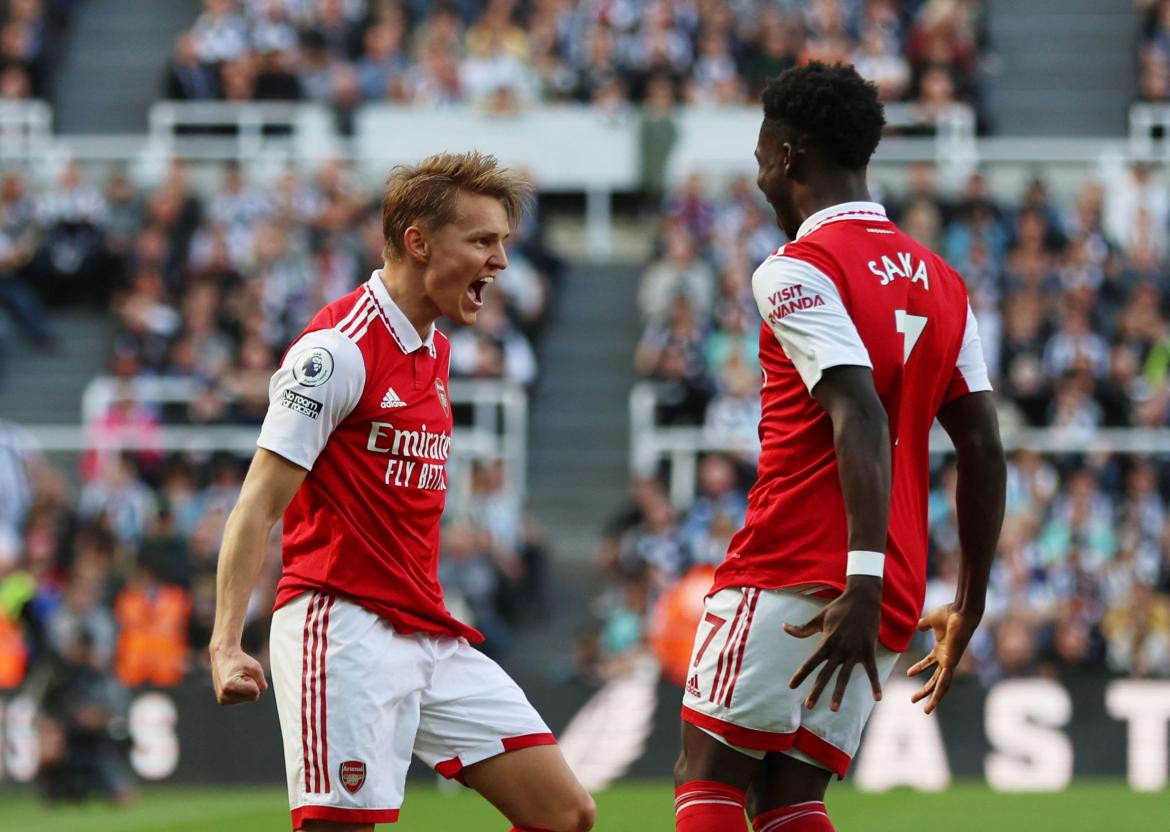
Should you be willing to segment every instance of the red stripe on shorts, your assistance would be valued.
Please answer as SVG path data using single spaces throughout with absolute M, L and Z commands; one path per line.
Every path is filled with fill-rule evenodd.
M 741 641 L 745 641 L 747 636 L 747 629 L 750 624 L 749 616 L 741 617 L 739 628 L 729 635 L 729 641 L 725 646 L 727 653 L 727 664 L 721 680 L 712 690 L 712 697 L 709 701 L 719 703 L 723 701 L 725 692 L 733 679 L 733 668 L 735 664 L 735 657 Z M 750 605 L 753 590 L 750 588 L 741 590 L 743 594 L 742 604 Z
M 743 659 L 757 602 L 760 594 L 760 589 L 754 589 L 752 594 L 747 617 L 743 630 L 743 635 L 740 641 L 735 661 L 735 669 L 723 701 L 724 707 L 730 708 L 734 690 L 742 668 Z
M 330 596 L 324 608 L 324 614 L 320 625 L 322 644 L 320 658 L 319 696 L 320 700 L 320 729 L 319 742 L 322 761 L 321 769 L 324 779 L 324 793 L 329 794 L 331 790 L 328 756 L 328 737 L 326 715 L 326 656 L 328 645 L 328 633 L 329 615 L 335 599 Z
M 309 735 L 311 730 L 309 715 L 309 674 L 310 644 L 312 628 L 312 621 L 318 597 L 314 594 L 310 599 L 306 612 L 303 636 L 302 665 L 302 688 L 301 695 L 303 758 L 305 774 L 305 792 L 311 792 L 311 763 Z
M 501 738 L 502 753 L 532 747 L 556 744 L 556 739 L 553 733 L 539 733 Z M 436 772 L 446 778 L 462 781 L 463 762 L 457 756 L 446 760 L 441 761 L 434 766 Z
M 746 603 L 746 594 L 743 594 L 725 641 L 718 657 L 716 672 L 709 697 L 709 701 L 715 702 L 716 692 L 720 685 L 723 674 L 725 657 L 734 638 L 735 631 Z
M 306 805 L 291 810 L 293 830 L 302 830 L 306 820 L 322 820 L 352 824 L 395 823 L 400 815 L 400 809 L 354 809 L 329 806 Z
M 312 736 L 311 741 L 314 769 L 313 780 L 314 792 L 322 793 L 322 776 L 320 746 L 321 746 L 320 713 L 320 687 L 321 679 L 320 670 L 321 618 L 328 599 L 321 594 L 314 616 L 312 650 L 310 665 L 310 691 L 311 695 L 310 714 Z

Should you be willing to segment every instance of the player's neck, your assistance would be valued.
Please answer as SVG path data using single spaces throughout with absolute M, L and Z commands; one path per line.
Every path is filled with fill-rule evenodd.
M 873 201 L 868 188 L 865 168 L 859 171 L 842 171 L 809 182 L 797 196 L 797 206 L 802 222 L 810 216 L 826 208 L 849 202 Z
M 420 338 L 425 342 L 438 315 L 434 305 L 426 295 L 423 280 L 408 274 L 404 268 L 393 268 L 389 265 L 384 265 L 379 274 L 382 281 L 391 299 L 416 330 Z

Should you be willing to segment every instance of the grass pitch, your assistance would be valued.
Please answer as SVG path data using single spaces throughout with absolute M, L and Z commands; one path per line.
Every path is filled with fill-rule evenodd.
M 995 794 L 982 785 L 960 784 L 938 795 L 900 791 L 867 795 L 839 785 L 830 789 L 828 810 L 839 832 L 1073 832 L 1159 832 L 1170 829 L 1170 790 L 1149 794 L 1136 794 L 1120 783 L 1081 781 L 1065 792 L 1053 794 Z M 290 827 L 283 788 L 186 788 L 146 786 L 135 806 L 121 811 L 97 804 L 82 807 L 46 808 L 28 794 L 0 794 L 0 831 L 9 832 L 204 832 L 212 829 L 236 832 L 288 832 Z M 509 825 L 482 799 L 465 791 L 447 793 L 411 783 L 400 823 L 378 827 L 395 832 L 505 832 Z M 673 791 L 667 782 L 629 782 L 598 793 L 598 832 L 673 832 Z

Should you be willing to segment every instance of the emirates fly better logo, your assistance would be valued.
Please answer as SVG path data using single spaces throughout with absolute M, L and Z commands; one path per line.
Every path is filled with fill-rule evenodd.
M 364 784 L 366 777 L 366 766 L 364 762 L 355 760 L 341 762 L 339 769 L 339 780 L 346 791 L 352 794 L 357 792 Z

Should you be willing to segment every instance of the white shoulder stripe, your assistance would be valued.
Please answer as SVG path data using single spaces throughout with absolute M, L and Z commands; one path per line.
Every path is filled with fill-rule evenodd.
M 370 299 L 368 294 L 364 290 L 357 299 L 346 316 L 334 327 L 340 330 L 344 330 L 352 321 L 355 315 L 359 313 L 361 309 L 369 303 Z
M 355 333 L 367 326 L 369 321 L 378 314 L 373 306 L 372 302 L 367 302 L 363 307 L 362 311 L 348 324 L 341 330 L 343 335 L 354 340 Z
M 377 315 L 375 310 L 375 313 L 370 315 L 365 318 L 364 322 L 358 330 L 353 334 L 351 336 L 352 342 L 357 343 L 368 332 L 371 322 Z

